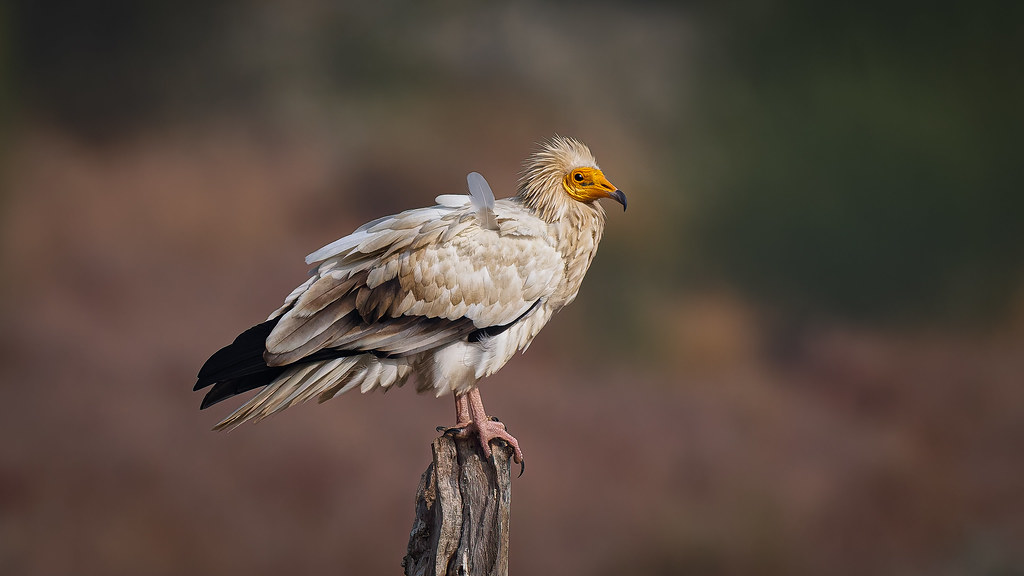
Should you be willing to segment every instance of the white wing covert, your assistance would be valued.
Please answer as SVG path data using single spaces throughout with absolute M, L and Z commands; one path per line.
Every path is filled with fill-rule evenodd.
M 475 200 L 458 205 L 446 197 L 447 204 L 409 211 L 371 223 L 311 254 L 306 261 L 325 258 L 311 278 L 290 295 L 277 323 L 267 340 L 265 358 L 270 366 L 290 364 L 325 349 L 372 353 L 384 356 L 407 356 L 460 339 L 477 330 L 510 324 L 525 314 L 534 304 L 555 289 L 565 265 L 535 217 L 523 211 L 511 201 L 492 202 L 489 210 L 495 229 L 483 227 Z

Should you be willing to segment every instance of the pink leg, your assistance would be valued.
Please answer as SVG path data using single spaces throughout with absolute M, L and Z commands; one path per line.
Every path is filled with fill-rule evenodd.
M 457 422 L 455 426 L 456 428 L 469 426 L 472 421 L 471 413 L 468 395 L 464 394 L 455 396 Z
M 457 424 L 451 428 L 438 427 L 438 431 L 453 432 L 462 437 L 466 437 L 473 433 L 477 434 L 485 455 L 490 458 L 491 454 L 490 441 L 497 438 L 506 441 L 513 449 L 514 459 L 517 463 L 524 464 L 524 457 L 516 438 L 509 434 L 503 424 L 488 417 L 485 411 L 478 388 L 474 388 L 468 392 L 455 397 Z
M 486 414 L 480 393 L 478 388 L 474 388 L 460 398 L 466 398 L 471 422 L 469 429 L 475 429 L 478 434 L 483 451 L 488 458 L 491 456 L 490 441 L 497 438 L 505 441 L 513 448 L 514 460 L 518 463 L 523 463 L 524 457 L 516 438 L 509 434 L 503 423 L 490 419 Z M 457 409 L 459 407 L 457 398 Z

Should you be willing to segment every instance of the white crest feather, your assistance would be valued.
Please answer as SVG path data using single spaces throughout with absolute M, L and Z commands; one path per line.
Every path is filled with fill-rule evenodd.
M 497 230 L 498 228 L 493 211 L 495 199 L 492 191 L 484 177 L 477 172 L 472 172 L 467 175 L 467 180 L 471 201 L 476 210 L 480 221 L 481 227 L 491 230 Z

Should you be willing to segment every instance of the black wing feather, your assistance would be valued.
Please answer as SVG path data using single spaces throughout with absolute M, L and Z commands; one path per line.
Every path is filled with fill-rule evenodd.
M 202 401 L 200 409 L 204 409 L 226 399 L 251 390 L 264 387 L 270 383 L 285 371 L 288 367 L 265 367 L 264 371 L 250 374 L 218 382 L 207 392 Z
M 204 364 L 198 374 L 198 380 L 193 390 L 197 391 L 208 386 L 230 379 L 250 375 L 264 371 L 268 368 L 263 358 L 267 338 L 279 320 L 275 318 L 252 327 L 242 333 L 229 345 L 222 348 L 212 355 Z
M 200 370 L 193 390 L 197 391 L 212 385 L 202 400 L 200 408 L 204 409 L 233 396 L 268 385 L 289 368 L 301 364 L 360 354 L 372 354 L 382 357 L 392 356 L 387 352 L 371 350 L 342 350 L 333 348 L 321 349 L 291 364 L 280 366 L 268 366 L 264 358 L 267 339 L 279 321 L 278 317 L 252 327 L 240 334 L 231 344 L 220 349 L 207 360 Z M 471 322 L 467 317 L 454 322 L 459 329 L 452 334 L 453 338 L 466 337 L 470 343 L 493 337 L 505 331 L 531 313 L 539 303 L 538 299 L 532 306 L 517 318 L 508 324 L 473 330 Z M 453 323 L 442 319 L 432 319 L 439 325 Z
M 229 345 L 222 348 L 212 355 L 200 369 L 193 391 L 213 386 L 203 398 L 200 409 L 204 409 L 221 401 L 244 392 L 266 386 L 284 372 L 287 367 L 281 366 L 269 367 L 263 357 L 266 339 L 279 320 L 275 318 L 252 327 L 241 334 Z

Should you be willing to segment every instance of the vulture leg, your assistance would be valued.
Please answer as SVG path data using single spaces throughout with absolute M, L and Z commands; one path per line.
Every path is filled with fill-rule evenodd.
M 478 388 L 474 387 L 471 391 L 464 395 L 468 398 L 469 410 L 471 415 L 472 425 L 478 433 L 485 455 L 490 458 L 491 452 L 489 445 L 490 441 L 497 438 L 505 441 L 512 447 L 514 454 L 514 460 L 521 464 L 524 460 L 523 454 L 516 439 L 508 433 L 504 424 L 487 416 L 484 407 L 480 393 Z
M 454 428 L 460 429 L 470 427 L 472 419 L 468 395 L 455 395 L 456 413 L 457 421 Z
M 439 427 L 438 430 L 464 437 L 476 433 L 486 456 L 491 457 L 490 441 L 496 439 L 504 440 L 512 447 L 515 461 L 520 464 L 524 464 L 524 457 L 517 440 L 506 430 L 505 425 L 496 419 L 487 416 L 478 387 L 468 392 L 455 397 L 457 422 L 455 426 L 448 428 Z
M 453 434 L 463 438 L 467 436 L 473 431 L 473 424 L 468 395 L 463 394 L 455 396 L 456 412 L 456 424 L 453 426 L 438 426 L 435 430 L 447 434 Z

